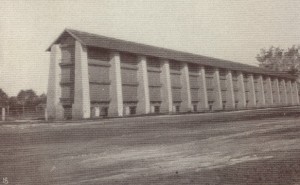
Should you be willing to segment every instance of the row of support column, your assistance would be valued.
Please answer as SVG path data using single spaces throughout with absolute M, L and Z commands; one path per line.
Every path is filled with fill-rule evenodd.
M 274 79 L 274 84 L 275 90 L 273 90 L 272 80 L 269 76 L 264 80 L 262 75 L 254 77 L 252 74 L 247 75 L 248 83 L 248 88 L 247 93 L 248 101 L 246 101 L 246 94 L 244 80 L 244 75 L 241 71 L 237 73 L 237 83 L 238 91 L 236 94 L 234 88 L 232 71 L 226 71 L 226 106 L 223 106 L 222 94 L 220 84 L 220 78 L 219 69 L 214 69 L 213 76 L 214 101 L 213 103 L 214 109 L 241 109 L 247 107 L 258 107 L 271 106 L 276 104 L 281 105 L 294 105 L 299 104 L 298 88 L 296 82 Z M 88 68 L 87 48 L 77 41 L 75 43 L 75 71 L 74 94 L 74 102 L 72 108 L 72 118 L 90 118 L 90 94 Z M 63 117 L 63 108 L 60 102 L 61 93 L 60 80 L 60 69 L 59 64 L 61 61 L 61 53 L 59 45 L 53 45 L 51 48 L 51 57 L 49 73 L 48 91 L 47 112 L 47 117 L 59 119 Z M 117 52 L 111 52 L 109 73 L 110 83 L 110 99 L 108 113 L 109 116 L 123 116 L 123 103 L 122 90 L 121 67 L 120 54 Z M 138 93 L 137 114 L 146 114 L 150 113 L 150 102 L 149 87 L 147 69 L 147 58 L 141 55 L 138 59 L 138 67 L 137 76 L 139 84 L 138 89 Z M 170 70 L 170 65 L 168 60 L 160 60 L 161 101 L 160 112 L 173 112 L 173 107 L 172 88 Z M 181 82 L 181 108 L 183 112 L 191 111 L 192 107 L 190 85 L 188 63 L 182 63 L 180 80 Z M 199 106 L 201 110 L 207 110 L 209 109 L 205 66 L 199 67 L 199 94 L 201 97 L 201 103 Z M 237 95 L 238 103 L 236 103 L 236 97 Z
M 260 107 L 269 107 L 277 105 L 298 105 L 299 101 L 298 90 L 296 82 L 287 81 L 287 86 L 284 84 L 284 97 L 280 95 L 279 83 L 278 78 L 274 78 L 275 91 L 273 91 L 272 79 L 268 76 L 265 80 L 262 75 L 258 75 L 257 88 L 255 88 L 254 75 L 251 74 L 247 75 L 248 81 L 248 101 L 246 101 L 246 94 L 244 80 L 244 76 L 242 72 L 239 72 L 237 77 L 238 89 L 237 95 L 239 100 L 237 106 L 238 109 L 249 107 L 249 108 Z M 139 86 L 138 95 L 139 102 L 137 110 L 139 114 L 146 114 L 150 112 L 150 104 L 146 57 L 140 57 L 138 67 Z M 162 95 L 161 112 L 173 112 L 173 104 L 172 91 L 169 60 L 161 60 L 161 71 L 160 78 L 162 87 L 161 91 Z M 191 94 L 190 89 L 189 72 L 187 63 L 183 63 L 181 70 L 181 79 L 182 89 L 181 94 L 182 100 L 181 104 L 183 112 L 192 110 Z M 228 71 L 226 75 L 227 94 L 226 97 L 226 105 L 225 109 L 232 109 L 236 108 L 234 90 L 232 80 L 232 72 Z M 203 100 L 199 110 L 208 110 L 209 108 L 207 94 L 205 72 L 205 66 L 200 66 L 199 73 L 200 78 L 199 83 L 200 89 Z M 216 110 L 223 109 L 219 70 L 217 68 L 214 72 L 213 78 L 215 98 L 214 104 Z M 286 89 L 289 88 L 292 95 L 289 101 Z M 122 115 L 121 107 L 124 105 L 119 105 L 119 115 Z M 288 99 L 284 102 L 280 99 Z M 285 84 L 285 80 L 281 81 Z M 122 88 L 120 84 L 118 88 Z

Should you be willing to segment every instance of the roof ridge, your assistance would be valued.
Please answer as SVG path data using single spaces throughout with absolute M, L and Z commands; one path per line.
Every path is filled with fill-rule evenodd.
M 185 51 L 179 51 L 174 49 L 170 49 L 158 46 L 130 41 L 124 39 L 112 37 L 104 36 L 96 33 L 92 33 L 75 29 L 69 28 L 65 28 L 58 38 L 51 44 L 47 51 L 50 51 L 52 45 L 59 42 L 59 39 L 66 33 L 68 34 L 85 46 L 98 47 L 132 53 L 161 58 L 165 58 L 171 60 L 186 62 L 194 63 L 198 63 L 202 65 L 209 66 L 215 68 L 222 68 L 228 70 L 241 70 L 247 73 L 261 74 L 280 75 L 275 71 L 273 71 L 256 66 L 252 65 L 229 60 L 206 56 Z M 291 79 L 291 75 L 285 74 L 288 75 Z

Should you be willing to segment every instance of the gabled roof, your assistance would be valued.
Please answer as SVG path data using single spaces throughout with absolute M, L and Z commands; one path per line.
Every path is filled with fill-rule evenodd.
M 274 76 L 287 78 L 291 78 L 295 79 L 297 77 L 287 74 L 278 74 L 277 72 L 266 70 L 262 68 L 253 66 L 230 61 L 226 60 L 189 53 L 158 47 L 118 39 L 112 38 L 90 33 L 69 29 L 65 29 L 55 41 L 50 45 L 46 51 L 50 51 L 53 44 L 58 44 L 63 36 L 67 34 L 71 36 L 82 44 L 88 47 L 96 47 L 125 52 L 154 57 L 163 58 L 167 59 L 198 64 L 214 67 L 233 70 L 239 71 L 243 71 L 247 73 L 262 74 L 270 75 Z

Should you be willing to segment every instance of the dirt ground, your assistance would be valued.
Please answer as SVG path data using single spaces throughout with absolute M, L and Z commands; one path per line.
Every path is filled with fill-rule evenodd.
M 157 116 L 111 119 L 81 122 L 77 121 L 48 123 L 18 123 L 14 122 L 0 123 L 0 183 L 31 185 L 57 184 L 61 185 L 102 184 L 160 184 L 164 185 L 187 184 L 221 185 L 228 184 L 264 184 L 293 185 L 300 184 L 300 107 L 286 108 L 236 112 L 222 113 L 194 114 L 167 116 Z

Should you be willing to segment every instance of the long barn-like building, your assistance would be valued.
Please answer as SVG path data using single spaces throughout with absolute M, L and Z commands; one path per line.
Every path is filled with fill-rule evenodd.
M 298 87 L 296 77 L 288 74 L 279 74 L 256 67 L 224 60 L 157 47 L 116 39 L 74 30 L 66 29 L 51 45 L 46 51 L 51 51 L 47 100 L 47 118 L 52 119 L 77 119 L 110 116 L 121 116 L 137 114 L 163 113 L 196 112 L 248 109 L 279 106 L 290 106 L 299 104 Z

